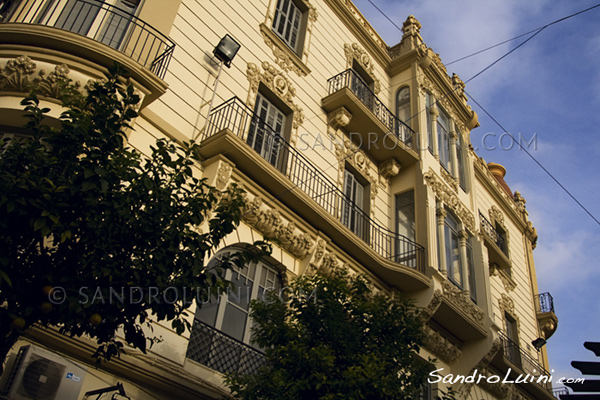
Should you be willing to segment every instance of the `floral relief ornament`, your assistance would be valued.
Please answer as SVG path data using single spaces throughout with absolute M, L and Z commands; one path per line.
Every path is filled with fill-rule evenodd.
M 0 89 L 5 90 L 13 90 L 19 92 L 27 92 L 36 86 L 40 95 L 55 98 L 60 98 L 60 87 L 59 82 L 67 78 L 70 70 L 66 64 L 56 65 L 53 71 L 46 75 L 45 69 L 40 69 L 35 77 L 34 75 L 37 69 L 36 63 L 32 61 L 30 57 L 23 55 L 16 58 L 8 60 L 4 68 L 0 68 Z M 75 82 L 76 88 L 81 86 L 80 82 Z
M 293 112 L 293 128 L 297 130 L 304 120 L 304 114 L 302 108 L 296 105 L 293 101 L 297 91 L 287 76 L 265 60 L 261 65 L 263 72 L 261 73 L 259 67 L 253 63 L 248 63 L 247 68 L 247 78 L 250 83 L 250 88 L 247 103 L 252 109 L 255 105 L 255 101 L 259 88 L 261 82 L 276 94 Z

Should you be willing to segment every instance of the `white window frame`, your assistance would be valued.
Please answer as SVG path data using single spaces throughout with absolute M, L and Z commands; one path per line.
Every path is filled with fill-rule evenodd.
M 272 28 L 273 32 L 279 36 L 285 44 L 289 46 L 295 53 L 299 53 L 299 44 L 301 35 L 301 31 L 305 17 L 303 13 L 293 0 L 278 0 L 276 6 Z
M 367 240 L 367 235 L 366 228 L 367 223 L 363 215 L 366 214 L 365 207 L 365 198 L 366 186 L 360 183 L 354 173 L 345 168 L 344 173 L 344 177 L 343 192 L 345 196 L 343 200 L 342 209 L 341 222 L 358 236 L 364 240 Z M 355 210 L 351 205 L 355 205 L 360 211 Z
M 258 118 L 253 120 L 250 126 L 246 142 L 266 160 L 275 167 L 279 167 L 282 145 L 281 141 L 283 140 L 287 117 L 285 113 L 259 92 L 256 100 L 254 113 Z M 265 129 L 265 123 L 268 127 Z
M 195 318 L 237 340 L 256 348 L 251 342 L 251 328 L 253 323 L 250 314 L 250 301 L 257 299 L 264 299 L 266 291 L 281 290 L 282 282 L 279 272 L 263 261 L 259 261 L 244 266 L 241 270 L 237 268 L 226 270 L 225 279 L 229 281 L 244 281 L 245 286 L 232 287 L 217 296 L 212 296 L 208 299 L 202 299 L 203 305 L 197 309 Z M 239 334 L 225 328 L 226 320 L 232 311 L 244 316 L 235 324 L 242 327 Z M 229 253 L 221 253 L 222 256 Z

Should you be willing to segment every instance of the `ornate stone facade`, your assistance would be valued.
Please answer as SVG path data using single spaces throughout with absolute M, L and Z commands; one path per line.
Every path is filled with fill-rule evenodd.
M 373 91 L 375 95 L 378 95 L 381 89 L 381 85 L 380 80 L 376 77 L 373 63 L 369 54 L 356 43 L 350 44 L 344 44 L 344 49 L 346 56 L 346 68 L 352 68 L 353 64 L 355 60 L 365 71 L 370 76 L 373 81 Z
M 250 84 L 248 97 L 246 103 L 250 108 L 254 108 L 257 94 L 258 94 L 260 84 L 262 83 L 284 102 L 292 111 L 293 115 L 292 130 L 292 134 L 290 140 L 291 144 L 296 144 L 297 131 L 304 120 L 304 114 L 302 109 L 293 102 L 296 95 L 296 90 L 289 78 L 276 68 L 269 63 L 265 61 L 261 64 L 263 73 L 255 63 L 248 63 L 247 68 L 247 78 Z
M 312 249 L 314 240 L 309 234 L 299 231 L 294 222 L 290 221 L 286 222 L 281 216 L 278 210 L 267 207 L 261 198 L 257 196 L 250 201 L 247 200 L 243 215 L 243 220 L 260 232 L 266 237 L 275 241 L 296 258 L 303 259 L 307 257 Z
M 272 50 L 275 62 L 280 67 L 286 72 L 292 71 L 301 76 L 305 76 L 310 73 L 310 69 L 306 66 L 305 61 L 308 58 L 314 23 L 318 20 L 318 12 L 314 5 L 308 0 L 300 0 L 307 10 L 306 15 L 307 17 L 305 37 L 303 47 L 299 53 L 295 52 L 276 35 L 271 28 L 273 24 L 274 14 L 274 10 L 269 10 L 266 15 L 264 23 L 260 24 L 260 31 L 267 46 Z M 271 3 L 275 5 L 276 1 Z
M 45 69 L 39 69 L 34 61 L 28 56 L 24 55 L 8 60 L 3 68 L 0 67 L 0 90 L 5 91 L 13 91 L 22 93 L 26 93 L 36 86 L 38 95 L 52 98 L 59 99 L 60 95 L 60 90 L 59 81 L 68 78 L 70 70 L 66 64 L 56 65 L 53 71 L 47 73 Z M 74 82 L 75 86 L 82 87 L 80 82 Z
M 335 142 L 335 153 L 338 160 L 338 187 L 343 188 L 344 173 L 346 162 L 353 166 L 370 184 L 370 195 L 372 202 L 376 198 L 378 191 L 378 181 L 374 174 L 377 170 L 373 163 L 363 151 L 352 143 L 351 139 L 345 138 L 343 140 Z
M 425 183 L 433 190 L 436 195 L 436 197 L 452 210 L 470 232 L 472 234 L 477 233 L 474 215 L 472 213 L 459 199 L 455 191 L 442 182 L 432 170 L 430 170 L 424 174 Z
M 462 353 L 459 347 L 448 340 L 438 332 L 426 325 L 425 328 L 426 337 L 424 345 L 428 350 L 432 352 L 435 356 L 449 364 L 453 364 L 461 357 Z

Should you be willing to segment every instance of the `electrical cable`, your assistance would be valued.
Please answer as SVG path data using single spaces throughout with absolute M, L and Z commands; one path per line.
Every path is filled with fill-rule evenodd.
M 532 155 L 510 132 L 501 125 L 499 121 L 495 118 L 472 96 L 465 91 L 465 92 L 474 103 L 504 132 L 510 136 L 514 143 L 516 143 L 547 175 L 574 201 L 600 226 L 600 221 L 559 181 L 559 180 Z

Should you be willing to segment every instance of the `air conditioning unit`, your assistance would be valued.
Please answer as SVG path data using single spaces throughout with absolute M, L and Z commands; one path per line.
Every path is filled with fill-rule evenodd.
M 85 370 L 51 352 L 29 345 L 20 348 L 17 354 L 12 354 L 6 366 L 0 385 L 1 389 L 0 396 L 10 400 L 77 400 L 86 374 Z

